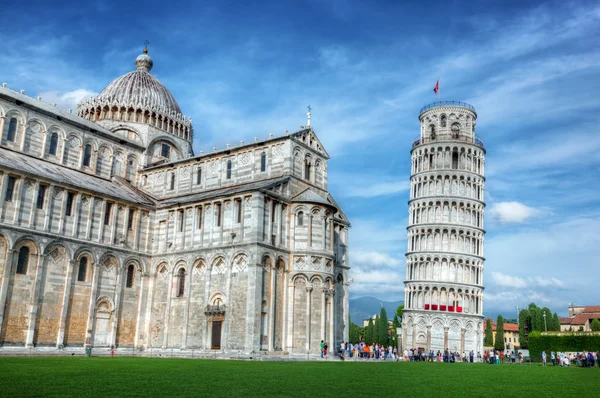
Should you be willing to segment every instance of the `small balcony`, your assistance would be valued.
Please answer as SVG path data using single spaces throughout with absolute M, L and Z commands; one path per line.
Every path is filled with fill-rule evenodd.
M 444 106 L 457 106 L 461 107 L 466 108 L 474 112 L 476 112 L 474 107 L 471 105 L 463 102 L 457 101 L 439 101 L 427 105 L 422 108 L 419 112 L 419 115 L 428 110 L 434 108 Z
M 470 144 L 474 144 L 483 148 L 484 144 L 482 139 L 476 136 L 471 136 L 451 134 L 437 134 L 433 137 L 427 137 L 421 138 L 420 134 L 413 140 L 412 149 L 420 145 L 425 144 L 444 141 L 445 142 L 451 141 L 468 143 Z

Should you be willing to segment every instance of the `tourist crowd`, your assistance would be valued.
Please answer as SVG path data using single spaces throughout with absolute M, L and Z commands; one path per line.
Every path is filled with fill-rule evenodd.
M 390 345 L 388 346 L 376 344 L 369 345 L 363 342 L 355 344 L 347 342 L 341 342 L 337 355 L 343 360 L 346 358 L 372 360 L 399 360 L 397 348 Z M 321 354 L 321 358 L 326 358 L 328 353 L 328 344 L 322 340 L 320 346 Z
M 595 352 L 587 351 L 576 353 L 567 353 L 550 351 L 550 359 L 553 366 L 570 366 L 571 364 L 582 367 L 591 367 L 600 366 L 598 359 L 600 355 L 600 352 Z M 544 367 L 547 364 L 548 356 L 544 350 L 541 355 L 542 360 Z

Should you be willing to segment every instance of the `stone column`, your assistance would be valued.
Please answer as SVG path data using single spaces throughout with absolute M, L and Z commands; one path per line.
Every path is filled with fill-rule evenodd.
M 320 336 L 322 340 L 326 340 L 326 318 L 327 320 L 326 313 L 326 297 L 328 290 L 327 288 L 322 288 L 321 303 L 321 325 Z
M 343 304 L 342 302 L 343 308 L 343 338 L 344 342 L 349 340 L 349 289 L 350 281 L 343 284 L 344 293 Z
M 140 289 L 137 315 L 135 336 L 134 339 L 134 347 L 139 347 L 140 343 L 139 338 L 142 326 L 142 319 L 143 305 L 147 298 L 146 298 L 149 291 L 148 285 L 149 277 L 148 279 L 149 273 L 142 271 L 140 279 Z M 148 340 L 149 336 L 146 334 L 145 336 L 146 344 L 148 344 Z
M 465 337 L 466 329 L 462 328 L 461 331 L 460 349 L 460 351 L 461 357 L 464 351 L 465 347 Z
M 293 325 L 294 325 L 293 321 L 294 315 L 294 301 L 295 297 L 294 290 L 294 282 L 289 280 L 288 289 L 288 299 L 287 303 L 288 311 L 287 309 L 288 322 L 286 343 L 287 343 L 288 352 L 293 352 L 293 335 L 294 329 Z
M 311 325 L 311 301 L 312 283 L 308 282 L 306 288 L 307 305 L 306 308 L 306 351 L 310 351 L 310 347 Z
M 416 340 L 417 324 L 413 322 L 412 327 L 412 347 L 410 348 L 417 348 Z
M 275 315 L 276 283 L 277 273 L 276 262 L 269 271 L 271 273 L 270 284 L 269 312 L 269 322 L 268 337 L 269 335 L 268 350 L 273 352 L 274 348 Z
M 189 317 L 191 294 L 191 286 L 193 274 L 193 269 L 194 265 L 192 263 L 186 279 L 185 293 L 187 294 L 186 298 L 186 302 L 184 310 L 183 338 L 182 339 L 182 349 L 185 349 L 187 345 L 188 327 L 189 321 Z
M 31 210 L 29 220 L 29 227 L 31 228 L 35 228 L 35 216 L 38 209 L 37 208 L 37 197 L 39 193 L 40 187 L 39 181 L 37 179 L 36 181 L 31 183 L 34 184 L 34 185 L 31 203 Z
M 74 202 L 73 209 L 74 213 L 72 218 L 73 222 L 73 226 L 72 229 L 71 234 L 73 237 L 77 237 L 78 233 L 80 215 L 82 212 L 82 196 L 81 194 L 77 194 L 75 200 L 75 204 Z
M 174 288 L 174 274 L 175 270 L 173 268 L 170 273 L 169 280 L 167 298 L 167 302 L 164 317 L 164 326 L 163 339 L 162 348 L 165 349 L 168 347 L 168 336 L 170 319 L 170 315 L 171 299 L 173 294 Z
M 307 214 L 308 227 L 307 242 L 307 247 L 310 248 L 312 247 L 312 233 L 313 215 L 311 214 Z
M 104 243 L 104 231 L 106 227 L 104 220 L 105 220 L 107 207 L 107 201 L 103 199 L 102 200 L 101 205 L 100 203 L 101 208 L 98 232 L 98 242 L 100 243 Z
M 449 329 L 448 327 L 444 327 L 444 349 L 447 350 L 448 348 L 448 333 Z
M 329 349 L 334 352 L 335 348 L 335 313 L 334 309 L 335 305 L 335 290 L 330 288 L 330 297 L 329 320 L 330 325 L 329 332 Z
M 426 349 L 429 350 L 431 349 L 431 325 L 428 325 L 427 328 L 427 338 Z
M 146 347 L 151 347 L 152 343 L 151 338 L 151 323 L 153 303 L 154 284 L 157 277 L 157 273 L 155 269 L 150 268 L 150 272 L 148 275 L 148 285 L 146 305 L 144 332 L 146 340 Z M 152 267 L 152 265 L 149 266 Z
M 2 283 L 0 286 L 0 328 L 3 324 L 3 320 L 6 303 L 9 282 L 12 269 L 15 269 L 18 257 L 18 250 L 8 249 L 7 251 L 6 260 L 2 276 Z M 8 241 L 6 243 L 8 246 Z
M 0 221 L 3 220 L 4 211 L 6 200 L 5 202 L 6 190 L 7 183 L 9 176 L 5 172 L 2 178 L 2 184 L 0 188 L 1 189 L 0 194 Z M 0 120 L 4 120 L 2 119 L 0 118 Z M 3 311 L 3 307 L 1 310 Z
M 22 198 L 24 194 L 26 187 L 26 180 L 23 178 L 19 178 L 16 183 L 15 186 L 16 197 L 15 204 L 15 214 L 13 218 L 13 222 L 15 225 L 19 225 L 19 221 L 21 213 Z
M 33 340 L 38 308 L 39 300 L 39 291 L 43 269 L 43 263 L 45 259 L 46 255 L 37 254 L 37 259 L 35 275 L 34 284 L 32 288 L 30 306 L 30 310 L 27 333 L 26 336 L 26 342 L 25 346 L 29 348 L 33 346 Z
M 115 296 L 113 313 L 111 329 L 111 335 L 110 346 L 116 346 L 116 336 L 118 328 L 120 303 L 123 289 L 123 279 L 124 267 L 117 264 L 116 263 L 117 269 L 116 288 L 116 292 Z
M 261 332 L 260 328 L 261 324 L 262 298 L 262 275 L 263 269 L 261 264 L 247 264 L 248 279 L 246 309 L 246 319 L 245 348 L 248 353 L 255 351 L 260 351 L 261 347 Z M 228 328 L 231 321 L 232 314 L 229 314 L 228 323 Z M 231 287 L 229 286 L 228 298 L 231 294 Z M 231 313 L 232 308 L 230 305 L 228 313 Z
M 211 264 L 207 264 L 206 272 L 207 272 L 205 285 L 204 298 L 204 303 L 205 309 L 209 305 L 211 281 L 212 269 Z M 211 343 L 208 339 L 208 324 L 209 322 L 205 315 L 204 333 L 203 335 L 204 343 L 204 347 L 207 351 L 211 349 Z
M 329 222 L 330 222 L 330 249 L 331 251 L 335 251 L 335 227 L 333 221 L 333 217 L 332 217 Z
M 283 299 L 282 318 L 283 322 L 282 323 L 282 328 L 281 347 L 282 351 L 286 351 L 288 346 L 287 342 L 288 320 L 288 302 L 289 298 L 288 293 L 288 272 L 282 269 L 283 275 Z
M 62 348 L 64 345 L 64 337 L 66 324 L 66 320 L 69 306 L 72 277 L 74 273 L 74 269 L 77 263 L 77 259 L 69 259 L 67 262 L 67 271 L 63 293 L 61 308 L 60 322 L 59 326 L 59 330 L 57 338 L 57 348 Z
M 406 324 L 405 326 L 403 321 L 403 326 L 402 328 L 403 332 L 402 341 L 402 347 L 403 351 L 408 348 L 407 342 L 408 332 L 408 327 Z
M 93 344 L 93 338 L 92 334 L 93 330 L 93 321 L 95 313 L 95 305 L 97 293 L 99 276 L 100 270 L 100 264 L 91 263 L 89 268 L 93 271 L 92 278 L 92 283 L 90 289 L 90 299 L 88 313 L 88 317 L 86 331 L 86 339 L 85 344 L 89 345 Z
M 290 220 L 290 236 L 289 249 L 293 250 L 295 247 L 295 233 L 296 219 L 296 215 L 295 213 L 291 213 Z
M 233 258 L 228 261 L 226 270 L 227 274 L 226 289 L 225 293 L 227 301 L 227 309 L 222 326 L 222 333 L 221 350 L 223 351 L 227 349 L 228 343 L 229 326 L 232 315 L 231 294 L 232 274 L 233 262 Z M 221 223 L 221 230 L 222 232 L 223 223 Z M 221 212 L 225 211 L 222 207 Z

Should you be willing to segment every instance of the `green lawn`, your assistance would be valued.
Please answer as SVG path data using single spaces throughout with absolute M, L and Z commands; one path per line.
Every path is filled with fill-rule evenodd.
M 496 365 L 474 364 L 412 363 L 294 362 L 247 362 L 243 361 L 130 358 L 78 358 L 60 357 L 54 358 L 0 357 L 0 397 L 43 396 L 70 397 L 162 396 L 166 397 L 185 396 L 269 396 L 286 397 L 299 396 L 315 398 L 325 396 L 427 396 L 528 397 L 600 396 L 600 369 L 545 367 L 538 365 Z

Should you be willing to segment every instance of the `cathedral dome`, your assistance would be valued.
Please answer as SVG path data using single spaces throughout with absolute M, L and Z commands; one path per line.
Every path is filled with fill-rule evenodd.
M 156 78 L 149 73 L 153 65 L 152 59 L 147 53 L 146 48 L 143 54 L 139 55 L 135 62 L 136 70 L 121 76 L 112 81 L 97 97 L 100 100 L 129 105 L 140 105 L 146 108 L 154 108 L 181 113 L 180 108 L 175 99 L 168 89 Z
M 153 64 L 153 60 L 148 54 L 147 47 L 135 60 L 136 70 L 125 74 L 115 79 L 104 88 L 101 93 L 94 97 L 84 100 L 78 104 L 78 115 L 92 121 L 113 120 L 149 124 L 157 128 L 189 141 L 193 140 L 191 120 L 182 114 L 180 107 L 171 93 L 157 78 L 150 74 Z

